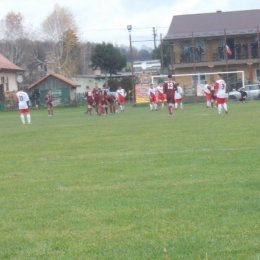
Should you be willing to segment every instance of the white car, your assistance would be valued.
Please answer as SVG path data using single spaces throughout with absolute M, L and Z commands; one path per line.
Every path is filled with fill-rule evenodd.
M 247 99 L 260 99 L 260 84 L 252 84 L 248 85 L 244 85 L 246 86 L 244 87 L 247 94 Z M 231 99 L 236 100 L 241 98 L 241 93 L 238 91 L 241 91 L 242 87 L 240 89 L 236 90 L 235 89 L 231 91 L 228 93 L 229 99 Z

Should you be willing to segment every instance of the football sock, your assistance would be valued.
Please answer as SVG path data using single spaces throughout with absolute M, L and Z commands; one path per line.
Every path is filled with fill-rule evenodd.
M 31 119 L 30 114 L 27 114 L 27 119 L 28 123 L 31 123 Z
M 21 114 L 21 119 L 23 124 L 25 124 L 25 121 L 24 116 L 25 115 Z
M 218 113 L 221 114 L 222 110 L 222 105 L 220 103 L 218 106 Z

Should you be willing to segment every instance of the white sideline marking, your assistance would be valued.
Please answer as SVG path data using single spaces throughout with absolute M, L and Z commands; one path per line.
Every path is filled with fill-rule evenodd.
M 169 151 L 165 151 L 157 152 L 159 151 L 153 152 L 129 152 L 113 154 L 109 153 L 95 154 L 91 154 L 76 156 L 64 156 L 48 158 L 38 158 L 34 160 L 27 160 L 30 161 L 39 161 L 52 160 L 67 159 L 71 160 L 78 159 L 95 158 L 114 157 L 126 157 L 130 156 L 149 155 L 169 154 L 180 153 L 197 153 L 206 152 L 231 151 L 248 150 L 252 150 L 254 149 L 259 150 L 260 146 L 256 146 L 258 147 L 251 147 L 231 148 L 226 148 L 214 149 L 208 148 L 193 150 L 194 149 L 179 150 Z

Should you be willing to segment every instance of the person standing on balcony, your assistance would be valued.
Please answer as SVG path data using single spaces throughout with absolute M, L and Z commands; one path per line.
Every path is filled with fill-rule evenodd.
M 248 44 L 246 43 L 245 42 L 242 46 L 244 50 L 245 55 L 245 59 L 248 59 Z
M 236 59 L 240 59 L 241 49 L 241 45 L 238 40 L 237 43 L 236 42 L 235 47 Z

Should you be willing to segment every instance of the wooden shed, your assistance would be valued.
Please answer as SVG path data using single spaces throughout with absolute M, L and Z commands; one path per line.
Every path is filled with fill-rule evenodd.
M 76 99 L 76 88 L 81 86 L 77 83 L 59 74 L 51 73 L 40 79 L 29 87 L 28 89 L 30 92 L 30 97 L 32 105 L 35 106 L 35 105 L 40 106 L 45 105 L 45 103 L 44 98 L 48 91 L 52 91 L 53 102 L 54 106 L 56 106 L 60 104 L 70 105 L 71 104 L 75 104 L 77 100 Z

